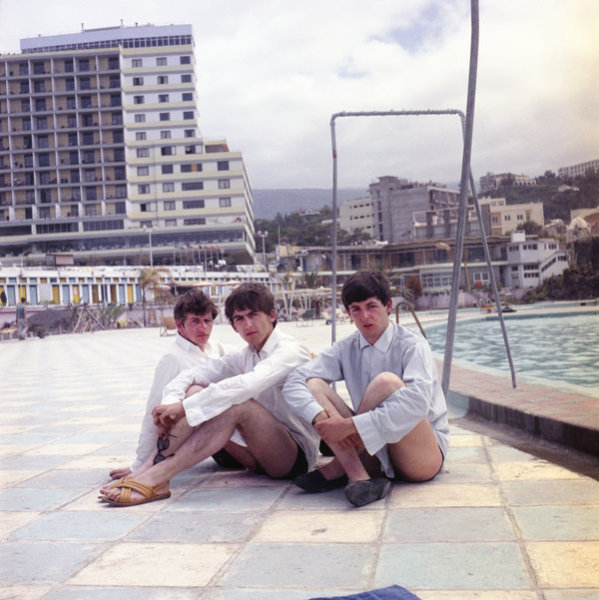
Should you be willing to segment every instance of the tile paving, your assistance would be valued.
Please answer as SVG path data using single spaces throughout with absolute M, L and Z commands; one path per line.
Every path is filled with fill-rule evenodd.
M 223 471 L 210 459 L 172 479 L 172 498 L 123 510 L 97 501 L 97 489 L 106 482 L 108 469 L 131 460 L 154 366 L 173 338 L 160 338 L 156 329 L 59 336 L 0 343 L 0 406 L 4 417 L 0 445 L 0 597 L 28 600 L 116 599 L 303 600 L 316 596 L 335 596 L 395 584 L 407 588 L 423 600 L 599 600 L 599 482 L 466 428 L 461 419 L 452 422 L 452 445 L 442 474 L 426 484 L 395 484 L 388 498 L 358 510 L 349 506 L 340 489 L 323 495 L 307 495 L 287 482 L 276 482 L 244 472 Z M 280 326 L 303 338 L 316 353 L 328 344 L 329 329 L 322 325 L 298 327 L 284 323 Z M 505 385 L 479 373 L 476 378 L 477 394 L 501 398 Z M 234 333 L 225 325 L 218 325 L 213 333 L 225 342 L 235 342 Z M 457 388 L 465 382 L 459 371 L 451 377 Z M 338 338 L 352 329 L 346 324 L 339 325 Z M 451 417 L 463 416 L 456 407 Z

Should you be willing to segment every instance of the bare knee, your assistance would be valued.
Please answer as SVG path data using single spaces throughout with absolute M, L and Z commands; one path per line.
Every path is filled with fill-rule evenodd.
M 405 387 L 403 380 L 398 376 L 391 372 L 382 372 L 372 379 L 366 389 L 360 408 L 360 412 L 370 410 L 401 388 Z

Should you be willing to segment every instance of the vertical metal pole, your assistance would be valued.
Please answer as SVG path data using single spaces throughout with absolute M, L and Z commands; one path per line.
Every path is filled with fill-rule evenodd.
M 470 171 L 470 167 L 476 87 L 478 54 L 479 19 L 478 0 L 471 0 L 471 35 L 470 58 L 465 126 L 461 175 L 458 219 L 452 278 L 452 284 L 446 338 L 444 364 L 442 378 L 442 385 L 443 393 L 447 396 L 449 388 L 455 329 L 459 289 L 459 282 L 463 251 L 464 234 Z
M 337 303 L 336 299 L 337 285 L 337 150 L 336 145 L 335 122 L 336 114 L 331 117 L 330 125 L 331 129 L 332 152 L 333 164 L 333 180 L 332 185 L 333 189 L 332 196 L 332 210 L 333 214 L 332 223 L 332 271 L 331 286 L 332 290 L 331 315 L 331 343 L 334 344 L 336 340 L 336 307 Z

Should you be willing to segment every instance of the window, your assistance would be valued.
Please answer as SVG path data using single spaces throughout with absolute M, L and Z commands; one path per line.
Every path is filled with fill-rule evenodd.
M 157 83 L 160 84 L 168 84 L 168 76 L 164 75 L 159 75 L 157 78 Z
M 205 218 L 187 218 L 189 219 L 184 219 L 184 225 L 205 225 Z
M 190 83 L 192 82 L 192 78 L 191 74 L 185 74 L 181 75 L 181 82 L 184 83 Z
M 80 59 L 79 62 L 79 70 L 82 71 L 89 71 L 90 69 L 90 63 L 89 59 Z
M 134 77 L 133 80 L 133 85 L 136 86 L 142 86 L 144 85 L 144 81 L 143 77 Z
M 190 92 L 186 92 L 182 94 L 182 101 L 192 101 L 193 99 L 193 93 Z
M 142 59 L 132 59 L 132 67 L 137 68 L 143 67 L 142 66 L 143 64 Z
M 222 179 L 218 181 L 218 188 L 221 189 L 229 189 L 230 187 L 230 180 L 228 179 Z
M 189 56 L 180 56 L 180 63 L 181 65 L 186 64 L 191 64 L 191 57 Z
M 137 167 L 137 175 L 140 176 L 148 176 L 149 174 L 149 167 L 147 166 L 143 166 L 141 167 Z
M 49 154 L 39 154 L 38 159 L 38 163 L 40 167 L 49 166 L 50 166 L 50 158 Z
M 93 133 L 89 132 L 84 132 L 82 138 L 83 136 L 83 140 L 82 144 L 85 145 L 93 145 L 94 143 L 94 137 Z
M 159 120 L 162 121 L 169 121 L 170 119 L 170 114 L 169 112 L 165 112 L 163 113 L 159 113 Z
M 195 129 L 188 129 L 184 130 L 184 136 L 187 138 L 195 137 Z
M 171 131 L 169 130 L 161 130 L 160 133 L 160 138 L 163 139 L 170 139 L 171 137 Z
M 92 106 L 92 100 L 91 96 L 81 96 L 80 100 L 81 108 L 91 108 Z
M 45 92 L 45 82 L 43 81 L 37 81 L 35 82 L 34 83 L 34 92 L 37 93 Z
M 164 156 L 169 156 L 174 155 L 174 147 L 172 146 L 163 146 L 165 147 L 161 147 L 161 155 Z
M 69 153 L 69 164 L 74 165 L 78 164 L 79 162 L 78 153 L 77 151 L 73 151 Z
M 162 168 L 162 174 L 171 174 L 174 172 L 174 168 L 172 164 L 168 164 L 170 165 L 162 165 L 161 170 Z
M 205 207 L 205 205 L 204 200 L 190 200 L 186 201 L 183 201 L 183 208 L 186 209 L 201 209 Z
M 119 67 L 119 58 L 115 56 L 112 56 L 108 58 L 108 68 L 111 70 L 118 69 Z
M 35 100 L 35 110 L 38 111 L 45 111 L 46 109 L 46 100 L 44 99 L 39 99 Z
M 37 129 L 47 129 L 47 118 L 45 117 L 40 117 L 39 119 L 38 117 L 36 121 L 37 125 Z
M 95 181 L 95 170 L 91 169 L 92 170 L 85 170 L 84 174 L 84 178 L 86 182 L 91 182 Z
M 120 76 L 118 75 L 111 75 L 109 78 L 109 88 L 116 88 L 120 87 Z
M 89 164 L 94 163 L 95 161 L 95 152 L 93 151 L 85 151 L 84 153 L 84 157 L 83 162 Z
M 134 96 L 134 104 L 144 104 L 144 96 L 142 95 L 138 95 Z
M 217 164 L 217 170 L 220 171 L 225 171 L 229 170 L 229 161 L 218 161 Z
M 136 151 L 136 156 L 139 158 L 145 158 L 150 156 L 150 153 L 149 148 L 138 148 Z
M 144 184 L 142 185 L 138 185 L 138 194 L 142 195 L 151 193 L 150 192 L 150 185 Z
M 167 193 L 169 192 L 173 192 L 175 191 L 174 187 L 174 183 L 170 182 L 168 182 L 162 184 L 162 191 Z
M 67 97 L 66 102 L 67 109 L 75 109 L 76 107 L 76 101 L 75 97 L 70 96 L 72 97 Z
M 167 58 L 165 57 L 158 57 L 156 60 L 157 67 L 158 66 L 166 66 L 167 64 Z
M 91 81 L 89 77 L 81 77 L 79 81 L 79 86 L 80 90 L 90 90 L 91 88 Z
M 110 97 L 110 106 L 112 107 L 121 106 L 122 104 L 122 100 L 120 94 L 111 94 Z
M 203 190 L 203 182 L 184 182 L 186 183 L 182 183 L 182 190 L 185 191 L 199 190 Z
M 134 117 L 135 122 L 138 123 L 145 122 L 146 118 L 146 115 L 142 113 L 136 113 Z
M 196 172 L 200 172 L 204 169 L 201 163 L 197 163 L 195 164 L 182 164 L 181 167 L 181 172 L 183 173 Z
M 222 208 L 226 208 L 231 207 L 231 198 L 229 197 L 222 197 L 224 198 L 219 198 L 219 207 Z
M 113 112 L 112 115 L 111 125 L 119 125 L 123 123 L 122 117 L 121 113 L 117 112 Z
M 124 135 L 122 130 L 115 130 L 112 132 L 113 142 L 114 144 L 121 143 L 123 143 L 124 139 Z
M 136 132 L 135 137 L 136 141 L 139 141 L 146 140 L 147 136 L 145 131 L 141 131 L 143 132 Z
M 175 210 L 176 206 L 176 205 L 175 201 L 164 201 L 163 206 L 163 207 L 165 211 L 170 211 Z
M 175 219 L 165 219 L 164 223 L 165 227 L 176 227 L 177 225 L 177 220 Z
M 64 68 L 65 72 L 74 72 L 73 59 L 68 59 L 64 61 Z
M 196 153 L 196 149 L 195 145 L 186 145 L 185 148 L 185 154 L 194 154 Z
M 155 203 L 151 202 L 147 203 L 140 204 L 140 208 L 141 212 L 152 212 L 156 211 L 156 207 Z
M 188 120 L 193 120 L 194 118 L 194 111 L 184 111 L 183 114 L 183 119 Z
M 71 170 L 70 173 L 70 179 L 71 183 L 77 183 L 80 181 L 79 172 L 78 170 Z
M 97 198 L 96 188 L 94 187 L 86 187 L 85 190 L 85 196 L 86 200 L 96 200 Z
M 159 99 L 159 103 L 165 103 L 169 102 L 169 94 L 159 94 L 158 99 Z

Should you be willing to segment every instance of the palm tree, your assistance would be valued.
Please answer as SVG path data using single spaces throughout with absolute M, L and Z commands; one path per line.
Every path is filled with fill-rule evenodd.
M 160 287 L 162 283 L 161 273 L 167 273 L 172 282 L 172 272 L 167 268 L 161 267 L 142 268 L 139 273 L 138 284 L 141 290 L 142 296 L 143 321 L 144 327 L 147 325 L 146 312 L 146 293 L 149 289 L 152 292 L 155 299 L 160 291 Z

